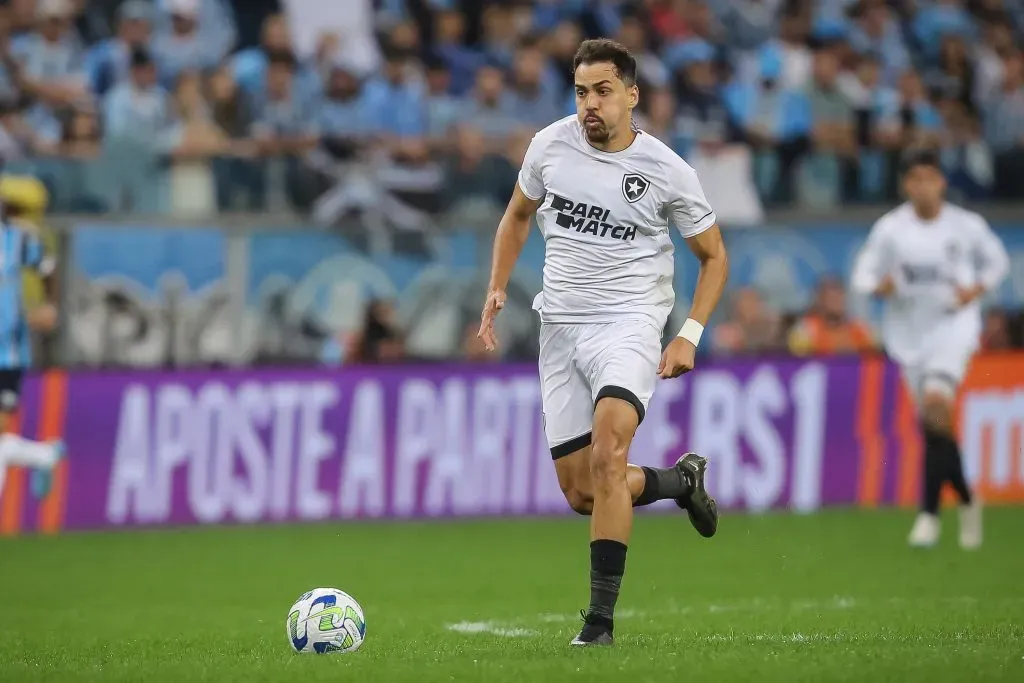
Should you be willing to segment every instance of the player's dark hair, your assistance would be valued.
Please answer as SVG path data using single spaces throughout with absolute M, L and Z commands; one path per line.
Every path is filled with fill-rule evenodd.
M 901 167 L 901 174 L 905 174 L 919 166 L 929 166 L 941 172 L 942 169 L 940 157 L 936 151 L 929 149 L 921 149 L 908 152 L 903 156 Z
M 581 64 L 610 63 L 614 66 L 617 76 L 629 86 L 635 85 L 636 81 L 637 69 L 636 60 L 625 46 L 615 41 L 603 38 L 587 40 L 581 43 L 573 59 L 573 74 Z

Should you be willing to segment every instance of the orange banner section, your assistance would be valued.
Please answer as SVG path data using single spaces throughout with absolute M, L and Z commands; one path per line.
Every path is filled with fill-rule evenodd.
M 20 467 L 8 467 L 3 488 L 0 492 L 0 536 L 13 535 L 21 531 L 23 502 L 27 481 L 26 471 Z M 20 431 L 19 416 L 15 414 L 9 421 L 8 430 L 17 435 Z
M 982 499 L 989 503 L 1024 503 L 1024 353 L 987 354 L 977 357 L 972 364 L 960 396 L 958 414 L 958 426 L 968 479 L 974 483 Z

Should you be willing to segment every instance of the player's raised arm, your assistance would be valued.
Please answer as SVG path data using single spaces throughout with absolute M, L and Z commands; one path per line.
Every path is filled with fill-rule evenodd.
M 684 237 L 689 248 L 700 262 L 700 269 L 689 315 L 677 336 L 665 349 L 658 375 L 663 378 L 676 377 L 693 369 L 696 349 L 704 329 L 720 299 L 728 277 L 728 255 L 717 219 L 705 196 L 696 174 L 691 167 L 680 159 L 680 168 L 676 169 L 679 194 L 670 206 L 672 222 Z
M 529 234 L 531 220 L 540 200 L 529 198 L 520 187 L 522 180 L 513 188 L 513 194 L 499 223 L 493 247 L 491 271 L 487 295 L 481 316 L 481 323 L 478 335 L 483 341 L 487 350 L 492 351 L 497 348 L 497 341 L 494 329 L 494 319 L 504 306 L 506 299 L 506 289 L 514 267 Z
M 890 270 L 892 253 L 885 224 L 880 220 L 872 228 L 864 245 L 856 258 L 851 276 L 851 290 L 863 295 L 888 296 L 894 292 L 895 284 Z

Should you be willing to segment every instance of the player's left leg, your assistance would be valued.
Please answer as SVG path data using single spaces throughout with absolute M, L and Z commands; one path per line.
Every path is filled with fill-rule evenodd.
M 697 480 L 691 476 L 696 456 L 685 456 L 672 468 L 639 468 L 628 463 L 629 450 L 637 428 L 642 421 L 654 389 L 661 349 L 659 332 L 651 325 L 633 320 L 595 327 L 594 333 L 581 339 L 578 347 L 580 364 L 594 393 L 592 439 L 589 457 L 590 493 L 592 499 L 591 524 L 591 602 L 584 616 L 585 626 L 573 641 L 574 645 L 611 644 L 614 625 L 614 612 L 625 567 L 626 555 L 633 522 L 633 507 L 664 499 L 676 499 L 689 506 L 698 481 L 703 491 L 703 464 Z

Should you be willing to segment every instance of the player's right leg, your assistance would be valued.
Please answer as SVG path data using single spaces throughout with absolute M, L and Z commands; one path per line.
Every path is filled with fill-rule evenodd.
M 65 452 L 63 442 L 37 442 L 10 432 L 11 418 L 19 403 L 22 375 L 21 369 L 1 369 L 0 374 L 0 471 L 5 473 L 8 466 L 19 466 L 32 468 L 31 489 L 35 498 L 43 498 L 48 494 L 52 483 L 52 470 L 63 457 Z
M 939 515 L 939 504 L 944 475 L 943 463 L 930 446 L 929 433 L 922 420 L 921 425 L 924 448 L 923 465 L 923 475 L 920 508 L 908 537 L 908 543 L 913 547 L 931 547 L 938 542 L 941 530 Z M 924 368 L 919 365 L 902 367 L 905 383 L 913 398 L 919 413 L 923 396 Z

